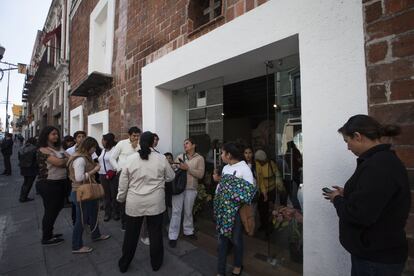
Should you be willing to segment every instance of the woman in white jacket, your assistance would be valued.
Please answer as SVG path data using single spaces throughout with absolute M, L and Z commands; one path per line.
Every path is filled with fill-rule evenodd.
M 127 164 L 122 170 L 119 182 L 119 188 L 117 198 L 118 202 L 126 202 L 125 212 L 126 214 L 126 228 L 121 257 L 118 264 L 121 272 L 126 272 L 135 254 L 141 227 L 144 218 L 146 218 L 149 233 L 150 245 L 150 253 L 152 269 L 155 271 L 159 270 L 163 261 L 163 243 L 162 232 L 163 214 L 166 210 L 165 201 L 165 182 L 173 181 L 175 174 L 165 156 L 157 152 L 153 149 L 154 137 L 151 132 L 144 132 L 140 138 L 140 150 L 127 158 Z

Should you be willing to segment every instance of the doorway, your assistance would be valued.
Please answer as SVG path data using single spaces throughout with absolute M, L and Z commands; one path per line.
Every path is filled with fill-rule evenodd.
M 203 247 L 210 247 L 211 252 L 215 254 L 215 228 L 212 204 L 217 184 L 211 178 L 213 170 L 218 169 L 223 165 L 220 159 L 221 145 L 226 142 L 235 141 L 252 148 L 253 154 L 260 150 L 265 152 L 271 168 L 278 172 L 284 191 L 275 190 L 274 204 L 267 205 L 270 209 L 265 215 L 269 222 L 264 231 L 256 231 L 254 237 L 245 237 L 245 258 L 251 274 L 274 275 L 276 269 L 284 270 L 284 275 L 300 275 L 302 271 L 302 263 L 301 223 L 295 220 L 295 231 L 299 231 L 300 236 L 293 254 L 291 249 L 292 223 L 277 225 L 272 211 L 277 210 L 281 205 L 301 211 L 301 204 L 298 199 L 298 189 L 302 181 L 301 171 L 302 145 L 301 106 L 299 55 L 293 55 L 277 60 L 269 61 L 263 64 L 264 75 L 227 84 L 220 78 L 190 86 L 174 92 L 173 101 L 181 99 L 180 104 L 173 104 L 173 120 L 179 112 L 174 111 L 185 107 L 186 114 L 178 117 L 186 120 L 186 136 L 194 138 L 197 144 L 197 152 L 205 157 L 206 171 L 195 207 L 197 215 L 196 227 L 200 235 L 211 242 L 205 243 Z M 173 130 L 173 144 L 180 145 L 184 138 L 182 129 L 180 133 Z M 256 223 L 258 230 L 263 222 L 263 212 L 256 211 Z M 276 177 L 276 173 L 269 173 L 269 177 Z M 255 207 L 261 199 L 256 199 Z

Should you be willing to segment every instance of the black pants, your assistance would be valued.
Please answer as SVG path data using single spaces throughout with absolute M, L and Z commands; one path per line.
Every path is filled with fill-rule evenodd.
M 121 271 L 126 271 L 131 262 L 134 257 L 140 233 L 141 228 L 144 218 L 147 220 L 150 244 L 150 256 L 152 269 L 155 271 L 159 270 L 163 262 L 163 257 L 164 253 L 162 231 L 163 213 L 153 216 L 132 217 L 125 214 L 126 224 L 126 230 L 125 232 L 122 250 L 122 256 L 119 261 L 119 267 Z
M 62 209 L 64 205 L 64 201 L 66 196 L 66 178 L 61 180 L 43 180 L 38 183 L 39 193 L 43 200 L 44 210 L 44 214 L 42 222 L 42 240 L 47 241 L 53 237 L 53 230 L 54 224 L 59 213 Z
M 36 175 L 34 176 L 24 176 L 24 180 L 23 184 L 21 188 L 20 195 L 20 200 L 26 200 L 29 194 L 35 180 L 36 176 Z
M 351 276 L 401 276 L 405 266 L 405 263 L 393 264 L 378 263 L 369 261 L 358 257 L 351 254 L 352 269 L 351 270 Z
M 104 197 L 105 205 L 104 203 L 105 209 L 105 215 L 109 215 L 109 217 L 112 213 L 120 215 L 120 204 L 116 199 L 118 191 L 118 176 L 116 175 L 110 180 L 106 179 L 105 175 L 100 175 L 100 181 L 103 186 L 105 194 L 105 199 Z
M 7 154 L 3 154 L 4 160 L 5 171 L 3 172 L 6 174 L 11 174 L 12 172 L 11 166 L 11 162 L 10 159 L 11 155 Z
M 265 229 L 265 230 L 269 230 L 269 224 L 270 216 L 269 207 L 269 203 L 275 204 L 276 194 L 276 189 L 273 189 L 267 193 L 268 200 L 265 203 L 263 195 L 261 192 L 260 194 L 258 202 L 258 208 L 260 219 L 261 227 Z

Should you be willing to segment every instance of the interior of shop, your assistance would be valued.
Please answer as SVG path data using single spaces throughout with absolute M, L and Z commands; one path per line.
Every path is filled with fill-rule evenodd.
M 185 100 L 186 120 L 186 133 L 197 141 L 197 152 L 203 155 L 206 161 L 206 173 L 196 206 L 197 218 L 196 225 L 200 238 L 196 243 L 210 250 L 212 254 L 216 253 L 214 240 L 216 236 L 212 203 L 217 183 L 213 181 L 211 177 L 213 170 L 225 165 L 220 161 L 220 150 L 223 143 L 231 141 L 236 141 L 244 145 L 252 147 L 253 151 L 261 150 L 265 151 L 270 161 L 275 163 L 283 178 L 283 184 L 290 186 L 283 192 L 276 192 L 275 204 L 269 204 L 268 220 L 270 224 L 263 229 L 259 217 L 263 215 L 256 211 L 256 231 L 253 237 L 246 237 L 246 259 L 250 263 L 249 271 L 266 275 L 273 275 L 276 269 L 283 271 L 284 275 L 300 275 L 302 271 L 302 250 L 300 241 L 292 245 L 292 232 L 302 231 L 300 221 L 285 223 L 283 227 L 275 222 L 276 218 L 272 211 L 277 209 L 282 205 L 302 211 L 297 201 L 292 200 L 292 196 L 297 199 L 298 188 L 301 182 L 301 170 L 300 165 L 292 165 L 293 155 L 300 159 L 302 155 L 301 102 L 299 56 L 295 54 L 284 58 L 263 63 L 263 75 L 229 84 L 224 84 L 222 79 L 215 79 L 204 83 L 196 84 L 175 92 L 175 96 Z M 292 150 L 292 142 L 296 150 Z M 292 231 L 293 223 L 296 228 Z

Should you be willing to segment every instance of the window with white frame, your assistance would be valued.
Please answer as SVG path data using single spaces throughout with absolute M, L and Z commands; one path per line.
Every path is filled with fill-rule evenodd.
M 115 6 L 115 0 L 100 0 L 90 15 L 90 26 L 89 49 L 89 55 L 88 74 L 94 72 L 98 72 L 107 74 L 111 74 L 113 50 L 114 30 Z
M 79 130 L 83 130 L 83 106 L 80 106 L 70 111 L 70 133 L 74 134 L 73 133 Z
M 100 145 L 101 146 L 102 135 L 108 133 L 109 129 L 109 112 L 108 110 L 105 110 L 92 114 L 88 116 L 88 135 L 96 139 Z

